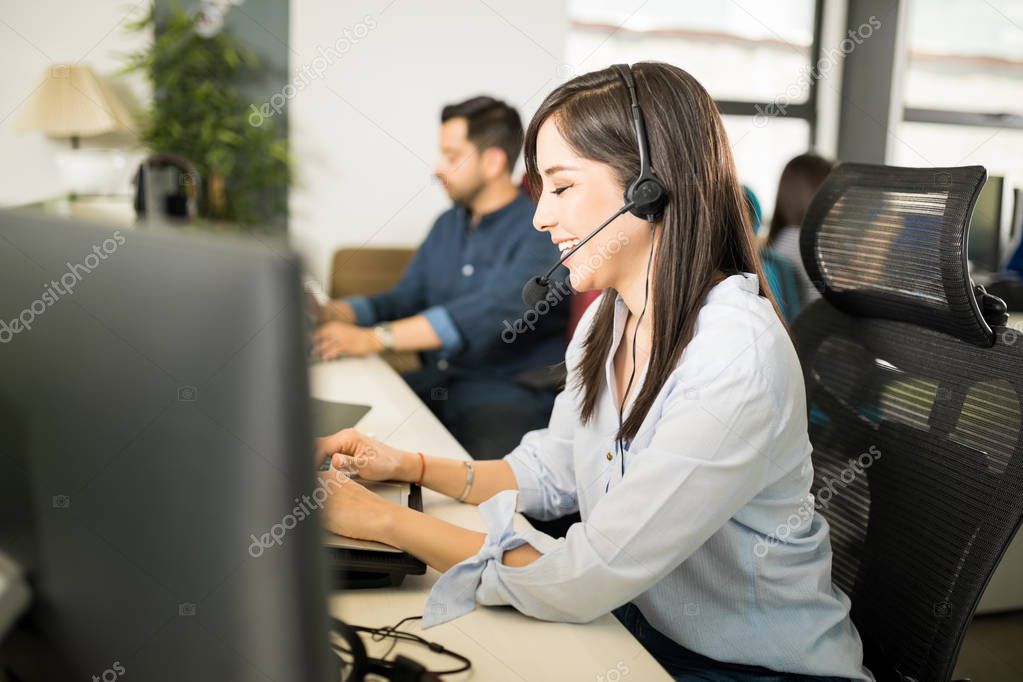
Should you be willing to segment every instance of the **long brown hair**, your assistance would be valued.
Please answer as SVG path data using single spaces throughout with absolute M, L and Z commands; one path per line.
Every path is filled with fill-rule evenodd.
M 647 377 L 617 437 L 631 441 L 693 335 L 697 315 L 710 288 L 724 275 L 746 272 L 758 274 L 760 294 L 775 303 L 765 285 L 748 212 L 723 124 L 712 98 L 688 72 L 666 63 L 644 62 L 632 66 L 649 139 L 652 169 L 669 190 L 669 201 L 654 237 L 657 249 L 651 274 L 653 330 Z M 579 156 L 611 166 L 622 186 L 639 172 L 639 157 L 627 89 L 615 70 L 605 69 L 578 76 L 555 89 L 540 106 L 527 129 L 525 140 L 525 165 L 530 187 L 536 192 L 542 185 L 536 158 L 537 134 L 543 123 L 552 116 L 561 135 Z M 583 345 L 583 356 L 574 379 L 583 396 L 580 418 L 585 423 L 592 419 L 604 381 L 604 369 L 611 344 L 616 292 L 611 291 L 602 300 Z
M 833 162 L 813 153 L 807 153 L 795 157 L 788 162 L 781 175 L 776 196 L 775 207 L 767 235 L 766 245 L 771 246 L 785 227 L 792 226 L 800 226 L 810 202 L 833 168 Z

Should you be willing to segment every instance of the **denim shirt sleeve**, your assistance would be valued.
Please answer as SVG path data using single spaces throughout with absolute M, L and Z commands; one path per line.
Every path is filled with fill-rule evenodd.
M 376 312 L 368 297 L 362 296 L 351 296 L 344 299 L 352 308 L 355 315 L 355 321 L 358 326 L 366 327 L 375 324 L 377 320 Z
M 437 305 L 426 309 L 422 313 L 433 329 L 442 343 L 442 355 L 449 357 L 457 353 L 464 346 L 462 335 L 445 306 Z
M 391 321 L 405 318 L 421 313 L 426 307 L 426 299 L 427 281 L 430 275 L 430 263 L 440 244 L 440 233 L 444 228 L 446 213 L 436 221 L 397 284 L 391 290 L 365 297 L 373 312 L 373 320 L 367 324 L 373 324 L 379 321 Z

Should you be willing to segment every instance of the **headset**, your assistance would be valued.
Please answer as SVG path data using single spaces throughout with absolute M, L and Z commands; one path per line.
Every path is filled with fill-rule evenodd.
M 639 174 L 627 183 L 624 192 L 624 204 L 620 209 L 563 256 L 544 275 L 531 278 L 524 285 L 522 295 L 524 303 L 531 308 L 536 306 L 547 294 L 550 287 L 550 278 L 554 271 L 590 240 L 617 218 L 627 212 L 653 224 L 662 215 L 669 196 L 668 190 L 651 169 L 649 147 L 644 118 L 639 104 L 635 80 L 631 67 L 625 64 L 616 64 L 611 67 L 623 81 L 629 93 L 632 117 L 638 145 L 640 167 Z
M 523 302 L 531 309 L 545 298 L 550 288 L 550 278 L 554 271 L 590 240 L 617 218 L 627 212 L 650 223 L 651 238 L 647 264 L 643 307 L 634 329 L 632 348 L 632 369 L 618 409 L 619 435 L 622 430 L 625 401 L 631 390 L 636 371 L 636 342 L 640 325 L 645 315 L 649 299 L 650 275 L 653 253 L 653 240 L 656 220 L 662 216 L 670 193 L 650 167 L 649 143 L 644 118 L 639 104 L 634 76 L 631 66 L 624 64 L 616 64 L 611 67 L 623 81 L 628 91 L 631 105 L 631 111 L 638 147 L 640 166 L 639 174 L 626 184 L 623 206 L 555 263 L 545 275 L 533 277 L 525 283 L 522 293 Z M 625 449 L 623 441 L 618 435 L 616 442 L 620 456 L 623 477 Z
M 343 682 L 363 682 L 370 675 L 393 682 L 436 682 L 446 675 L 458 674 L 471 668 L 471 661 L 466 657 L 412 633 L 399 630 L 402 625 L 411 620 L 419 620 L 423 616 L 410 616 L 403 619 L 397 624 L 380 628 L 351 625 L 333 617 L 329 618 L 332 631 L 341 642 L 331 643 L 331 647 L 338 661 L 338 672 Z M 389 661 L 387 657 L 399 641 L 408 641 L 425 646 L 432 652 L 457 659 L 461 665 L 447 670 L 429 670 L 423 665 L 399 654 Z M 391 647 L 380 657 L 369 656 L 359 633 L 366 633 L 375 641 L 392 638 Z

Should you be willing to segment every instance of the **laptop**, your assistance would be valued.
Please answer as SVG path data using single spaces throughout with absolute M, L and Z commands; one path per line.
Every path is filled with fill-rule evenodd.
M 328 550 L 328 561 L 334 577 L 335 586 L 344 588 L 391 587 L 400 585 L 407 574 L 425 574 L 425 564 L 402 550 L 382 543 L 355 539 L 324 531 L 324 542 Z M 342 429 L 354 427 L 371 408 L 366 405 L 333 402 L 313 398 L 310 402 L 314 432 L 318 436 L 333 434 Z M 367 481 L 354 477 L 356 481 L 390 501 L 422 511 L 422 496 L 420 487 L 404 482 L 381 482 Z M 329 468 L 329 460 L 324 462 L 323 468 Z
M 351 589 L 400 586 L 407 574 L 420 575 L 425 573 L 425 564 L 407 552 L 383 543 L 355 539 L 325 531 L 324 544 L 328 550 L 328 564 L 332 570 L 335 588 Z M 372 482 L 353 477 L 358 482 L 391 501 L 419 511 L 423 510 L 421 486 L 405 482 Z

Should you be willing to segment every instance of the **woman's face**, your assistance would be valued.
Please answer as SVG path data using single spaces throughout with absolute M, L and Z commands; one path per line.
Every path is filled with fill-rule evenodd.
M 536 229 L 547 233 L 563 253 L 589 234 L 622 207 L 624 189 L 617 181 L 609 165 L 579 157 L 565 141 L 551 115 L 541 126 L 537 136 L 537 165 L 542 178 L 542 186 L 533 222 Z M 613 287 L 620 290 L 623 276 L 630 272 L 643 272 L 650 236 L 647 222 L 627 213 L 615 220 L 566 261 L 573 289 L 583 291 Z

